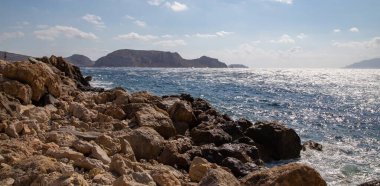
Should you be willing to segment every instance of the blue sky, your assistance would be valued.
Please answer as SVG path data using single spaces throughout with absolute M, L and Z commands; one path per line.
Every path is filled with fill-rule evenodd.
M 38 56 L 55 54 L 65 56 L 77 53 L 87 55 L 94 60 L 114 50 L 127 48 L 132 49 L 158 50 L 178 52 L 185 58 L 195 58 L 205 55 L 217 58 L 229 64 L 240 63 L 253 67 L 303 67 L 336 68 L 364 59 L 380 57 L 380 0 L 375 0 L 2 0 L 0 7 L 0 50 Z

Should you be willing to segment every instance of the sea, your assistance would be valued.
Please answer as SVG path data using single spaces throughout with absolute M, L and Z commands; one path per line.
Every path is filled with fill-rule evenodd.
M 323 151 L 307 150 L 301 152 L 301 158 L 290 161 L 304 163 L 316 168 L 329 185 L 353 185 L 380 178 L 380 70 L 326 69 L 241 69 L 153 68 L 83 68 L 82 72 L 93 77 L 92 86 L 108 89 L 121 86 L 130 92 L 148 91 L 160 96 L 167 95 L 190 94 L 194 97 L 199 97 L 207 100 L 222 113 L 226 113 L 235 119 L 246 118 L 252 121 L 278 121 L 296 130 L 303 142 L 313 140 L 323 145 Z M 273 166 L 289 162 L 289 161 L 281 161 L 267 164 Z

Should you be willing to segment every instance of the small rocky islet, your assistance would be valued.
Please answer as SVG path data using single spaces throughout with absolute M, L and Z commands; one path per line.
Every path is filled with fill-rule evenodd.
M 79 68 L 68 63 L 61 57 L 52 56 L 11 63 L 0 60 L 0 185 L 112 185 L 116 186 L 139 185 L 229 185 L 327 185 L 318 172 L 307 165 L 298 163 L 291 163 L 270 168 L 265 167 L 265 162 L 299 158 L 302 148 L 309 150 L 313 149 L 322 150 L 321 146 L 314 142 L 308 142 L 302 147 L 300 138 L 294 130 L 276 122 L 252 122 L 245 119 L 233 120 L 227 115 L 220 113 L 205 100 L 185 94 L 159 97 L 146 92 L 129 93 L 121 87 L 108 90 L 91 87 L 89 83 L 91 77 L 83 77 Z

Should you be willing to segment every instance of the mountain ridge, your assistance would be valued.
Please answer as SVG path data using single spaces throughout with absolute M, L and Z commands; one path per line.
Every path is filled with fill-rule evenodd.
M 358 62 L 352 64 L 344 67 L 344 68 L 359 69 L 380 69 L 380 58 L 372 58 L 374 59 L 365 60 Z
M 213 58 L 206 56 L 201 56 L 200 58 L 192 59 L 186 59 L 182 58 L 180 54 L 176 52 L 161 51 L 155 50 L 143 50 L 123 49 L 119 49 L 104 56 L 95 61 L 84 55 L 78 54 L 74 54 L 68 57 L 63 58 L 68 61 L 74 65 L 80 67 L 150 67 L 173 68 L 228 68 L 228 66 L 224 63 L 215 58 Z M 4 51 L 0 51 L 0 59 L 5 59 L 9 61 L 19 61 L 26 60 L 31 56 L 13 53 Z
M 0 59 L 10 61 L 18 61 L 27 60 L 27 59 L 32 56 L 29 56 L 21 54 L 14 53 L 5 51 L 0 51 Z
M 121 49 L 110 53 L 98 59 L 95 63 L 94 67 L 157 67 L 180 68 L 187 68 L 191 67 L 200 68 L 227 68 L 227 65 L 224 63 L 219 61 L 218 59 L 205 56 L 195 59 L 185 59 L 180 56 L 177 52 L 172 52 L 152 50 L 139 50 L 125 49 Z

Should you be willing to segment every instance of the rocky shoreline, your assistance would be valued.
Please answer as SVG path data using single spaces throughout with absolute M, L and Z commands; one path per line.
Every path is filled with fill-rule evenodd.
M 116 186 L 133 185 L 283 185 L 327 185 L 316 170 L 304 164 L 292 163 L 271 168 L 264 167 L 266 162 L 299 158 L 302 149 L 301 140 L 295 131 L 282 124 L 274 122 L 259 122 L 253 123 L 245 119 L 234 120 L 216 110 L 205 100 L 184 94 L 180 95 L 159 97 L 146 92 L 129 93 L 122 88 L 106 90 L 90 87 L 90 77 L 83 77 L 79 68 L 68 63 L 61 57 L 53 56 L 12 63 L 0 60 L 0 185 L 112 185 Z M 321 150 L 321 146 L 313 142 L 308 142 L 303 148 Z

